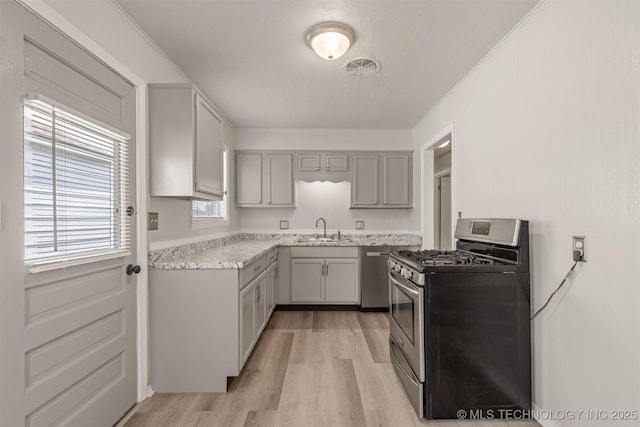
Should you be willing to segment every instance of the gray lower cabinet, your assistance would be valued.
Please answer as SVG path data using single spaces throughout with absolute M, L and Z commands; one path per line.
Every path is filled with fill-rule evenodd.
M 236 206 L 241 207 L 294 207 L 293 153 L 269 152 L 236 151 Z
M 413 156 L 411 152 L 390 152 L 386 153 L 359 153 L 353 155 L 353 164 L 350 208 L 413 208 L 412 200 L 413 188 L 413 174 L 412 170 Z
M 291 288 L 290 301 L 294 304 L 358 304 L 360 300 L 360 294 L 358 248 L 352 247 L 342 247 L 338 248 L 322 247 L 293 247 L 291 251 Z
M 168 393 L 211 392 L 227 392 L 227 377 L 238 376 L 266 325 L 275 306 L 278 285 L 277 264 L 277 250 L 272 250 L 239 270 L 233 269 L 201 270 L 151 270 L 149 298 L 151 387 L 155 392 Z

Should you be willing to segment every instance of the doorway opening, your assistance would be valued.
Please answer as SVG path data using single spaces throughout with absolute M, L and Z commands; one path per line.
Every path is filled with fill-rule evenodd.
M 422 165 L 422 217 L 423 249 L 449 250 L 453 249 L 453 237 L 454 219 L 453 212 L 455 212 L 454 194 L 455 184 L 453 171 L 454 155 L 454 138 L 453 123 L 422 146 L 421 155 Z
M 452 242 L 451 189 L 451 134 L 449 134 L 435 145 L 434 156 L 434 241 L 434 249 L 445 250 L 452 250 Z

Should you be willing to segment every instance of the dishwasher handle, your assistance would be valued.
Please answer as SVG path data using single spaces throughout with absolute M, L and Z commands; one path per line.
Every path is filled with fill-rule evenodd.
M 367 251 L 366 254 L 366 256 L 371 257 L 388 256 L 389 254 L 388 252 L 384 253 L 379 251 Z

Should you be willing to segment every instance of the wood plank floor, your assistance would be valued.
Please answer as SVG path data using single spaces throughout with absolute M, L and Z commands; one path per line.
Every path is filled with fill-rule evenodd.
M 388 335 L 389 324 L 387 313 L 364 313 L 352 311 L 283 311 L 275 312 L 239 377 L 234 380 L 228 393 L 157 394 L 138 405 L 133 415 L 120 424 L 125 427 L 202 426 L 272 427 L 385 426 L 395 427 L 414 426 L 449 427 L 539 427 L 536 421 L 427 421 L 418 419 L 406 397 L 389 360 Z

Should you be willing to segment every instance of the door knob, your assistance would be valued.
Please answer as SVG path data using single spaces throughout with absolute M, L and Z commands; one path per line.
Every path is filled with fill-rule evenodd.
M 138 265 L 129 264 L 126 268 L 126 273 L 127 275 L 131 275 L 135 273 L 137 274 L 140 273 L 141 269 L 142 268 Z

